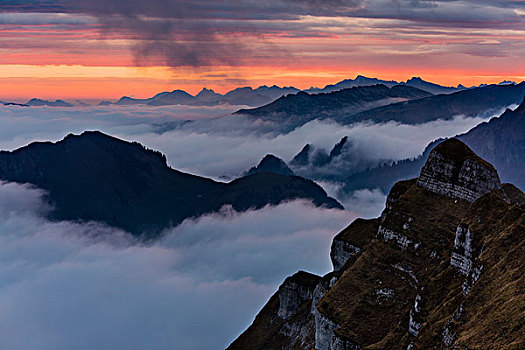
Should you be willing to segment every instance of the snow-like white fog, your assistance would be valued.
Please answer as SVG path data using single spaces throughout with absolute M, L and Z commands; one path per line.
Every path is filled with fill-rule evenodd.
M 329 150 L 344 136 L 348 136 L 352 144 L 352 158 L 371 162 L 387 159 L 395 160 L 418 156 L 428 143 L 440 137 L 449 137 L 466 131 L 483 121 L 490 119 L 494 115 L 486 115 L 473 118 L 458 116 L 451 120 L 440 120 L 418 125 L 406 125 L 393 122 L 381 124 L 362 123 L 344 126 L 326 121 L 312 121 L 287 133 L 280 133 L 278 127 L 250 117 L 229 114 L 241 106 L 200 107 L 180 106 L 158 107 L 134 106 L 120 107 L 55 108 L 49 107 L 27 108 L 13 106 L 0 108 L 0 149 L 15 149 L 35 140 L 46 141 L 58 141 L 69 133 L 80 133 L 85 130 L 98 130 L 127 140 L 140 142 L 149 148 L 157 149 L 166 154 L 169 164 L 176 169 L 214 178 L 234 178 L 257 163 L 269 152 L 288 162 L 308 143 Z
M 239 214 L 226 210 L 220 214 L 206 216 L 194 221 L 188 221 L 168 232 L 163 240 L 149 245 L 140 244 L 123 232 L 94 223 L 51 222 L 44 218 L 48 208 L 42 201 L 42 191 L 18 184 L 0 182 L 0 349 L 222 349 L 251 323 L 253 317 L 285 277 L 300 269 L 322 274 L 330 270 L 329 249 L 332 237 L 356 217 L 349 211 L 319 209 L 306 202 L 298 201 Z

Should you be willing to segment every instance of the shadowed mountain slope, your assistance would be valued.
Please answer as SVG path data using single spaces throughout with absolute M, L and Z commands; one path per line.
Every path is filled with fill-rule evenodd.
M 493 118 L 488 122 L 479 125 L 464 134 L 456 136 L 461 140 L 468 144 L 473 150 L 495 166 L 504 182 L 511 182 L 522 189 L 525 189 L 525 177 L 524 173 L 525 165 L 525 97 L 520 106 L 514 110 L 507 109 L 500 117 Z
M 267 120 L 279 121 L 299 125 L 314 119 L 334 118 L 340 114 L 351 115 L 375 107 L 395 102 L 431 96 L 430 93 L 415 88 L 404 86 L 395 86 L 391 88 L 384 85 L 372 85 L 374 86 L 355 87 L 351 88 L 324 94 L 315 94 L 311 95 L 305 92 L 300 92 L 294 95 L 284 96 L 269 104 L 259 108 L 239 110 L 236 114 L 243 114 L 261 118 Z
M 310 199 L 315 205 L 333 208 L 342 208 L 339 203 L 326 195 L 323 189 L 312 181 L 294 176 L 287 176 L 266 172 L 256 173 L 228 183 L 221 183 L 205 178 L 184 173 L 168 167 L 165 156 L 158 152 L 147 149 L 137 143 L 131 143 L 97 132 L 85 132 L 80 136 L 69 135 L 63 140 L 56 143 L 35 143 L 11 152 L 0 151 L 0 180 L 32 184 L 47 191 L 49 201 L 55 208 L 51 213 L 51 218 L 71 220 L 93 220 L 102 222 L 148 238 L 156 238 L 163 228 L 181 223 L 184 219 L 218 211 L 223 205 L 230 205 L 237 211 L 259 208 L 269 204 L 274 205 L 286 200 L 301 198 Z

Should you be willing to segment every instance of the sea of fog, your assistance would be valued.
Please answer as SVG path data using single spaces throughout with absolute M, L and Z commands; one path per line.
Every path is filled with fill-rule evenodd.
M 97 223 L 51 222 L 45 218 L 50 209 L 43 199 L 43 192 L 28 185 L 0 183 L 0 349 L 104 349 L 127 348 L 156 349 L 222 349 L 252 322 L 254 316 L 284 278 L 300 269 L 320 274 L 330 271 L 329 250 L 332 237 L 358 216 L 376 216 L 381 211 L 386 195 L 375 189 L 354 192 L 345 203 L 346 211 L 316 208 L 302 200 L 239 214 L 226 208 L 220 213 L 186 221 L 181 225 L 168 231 L 161 241 L 146 245 L 131 238 L 127 233 Z M 287 133 L 280 132 L 278 127 L 250 118 L 230 115 L 238 106 L 206 107 L 134 107 L 32 108 L 0 107 L 0 149 L 12 150 L 34 141 L 57 141 L 70 133 L 97 130 L 131 141 L 136 141 L 166 154 L 170 165 L 177 169 L 222 180 L 233 178 L 255 164 L 268 152 L 288 161 L 307 143 L 329 149 L 345 135 L 355 144 L 355 156 L 372 161 L 382 159 L 398 160 L 419 155 L 431 140 L 464 132 L 490 117 L 468 118 L 460 116 L 448 121 L 437 121 L 415 126 L 395 123 L 342 126 L 328 122 L 313 121 Z M 335 193 L 332 184 L 322 184 L 329 193 Z

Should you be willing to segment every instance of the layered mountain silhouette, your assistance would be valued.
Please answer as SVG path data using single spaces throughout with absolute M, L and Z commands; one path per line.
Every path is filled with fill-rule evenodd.
M 93 220 L 124 229 L 145 239 L 157 237 L 164 228 L 181 223 L 185 219 L 219 211 L 226 204 L 238 211 L 261 208 L 267 205 L 275 205 L 284 201 L 302 198 L 310 200 L 316 205 L 332 208 L 343 208 L 337 201 L 327 196 L 326 192 L 312 181 L 295 176 L 288 176 L 266 171 L 257 172 L 228 183 L 222 183 L 174 170 L 167 165 L 165 156 L 158 152 L 149 150 L 137 143 L 131 143 L 94 131 L 76 135 L 70 134 L 60 142 L 37 142 L 11 152 L 0 151 L 0 180 L 32 184 L 47 191 L 47 200 L 55 207 L 50 216 L 55 219 L 88 221 Z
M 258 106 L 266 104 L 284 95 L 297 93 L 301 91 L 293 87 L 279 87 L 274 85 L 270 87 L 264 86 L 254 89 L 250 87 L 244 87 L 235 89 L 223 95 L 215 92 L 210 89 L 203 88 L 197 95 L 193 96 L 182 90 L 174 90 L 170 92 L 162 92 L 150 98 L 144 99 L 137 99 L 129 97 L 123 97 L 113 104 L 118 105 L 146 105 L 155 106 L 178 105 L 211 106 L 224 104 L 237 105 Z M 105 101 L 105 105 L 112 104 Z
M 46 106 L 55 107 L 73 107 L 73 105 L 62 100 L 49 101 L 36 98 L 34 98 L 25 103 L 25 105 L 32 107 Z
M 272 102 L 280 97 L 302 91 L 292 86 L 288 87 L 268 86 L 264 85 L 255 89 L 244 87 L 237 88 L 225 94 L 217 93 L 211 89 L 203 88 L 195 97 L 183 90 L 174 90 L 170 92 L 162 92 L 150 98 L 140 99 L 124 96 L 115 102 L 107 101 L 99 102 L 100 106 L 117 105 L 148 105 L 155 106 L 178 105 L 211 106 L 225 104 L 258 107 Z M 390 81 L 358 75 L 355 79 L 345 79 L 335 84 L 327 85 L 323 88 L 312 87 L 303 91 L 309 94 L 324 94 L 350 88 L 377 85 L 384 85 L 388 87 L 401 86 L 413 87 L 431 94 L 448 94 L 476 87 L 467 88 L 460 84 L 456 87 L 443 86 L 423 80 L 419 77 L 414 77 L 404 82 Z M 31 106 L 69 107 L 73 104 L 61 100 L 49 101 L 38 99 L 32 99 L 27 104 Z M 516 82 L 504 81 L 498 85 L 516 85 Z M 74 105 L 85 106 L 83 102 L 75 101 Z M 488 84 L 482 84 L 477 87 L 486 87 Z
M 469 89 L 445 95 L 437 95 L 419 99 L 398 103 L 392 104 L 371 109 L 352 115 L 341 115 L 334 120 L 344 124 L 349 124 L 366 120 L 378 122 L 396 121 L 407 124 L 418 124 L 440 119 L 447 120 L 459 115 L 469 116 L 473 116 L 492 111 L 493 112 L 511 105 L 520 103 L 525 95 L 525 82 L 514 85 L 491 85 L 484 87 Z
M 310 93 L 326 93 L 354 87 L 375 85 L 380 84 L 390 87 L 401 85 L 413 87 L 426 91 L 432 94 L 447 94 L 467 89 L 463 86 L 453 87 L 447 87 L 425 81 L 419 77 L 414 77 L 404 82 L 388 81 L 375 78 L 371 78 L 359 75 L 354 79 L 346 79 L 334 85 L 328 85 L 323 88 L 311 88 L 303 91 Z
M 287 130 L 295 128 L 315 119 L 330 119 L 341 124 L 349 124 L 367 121 L 379 123 L 393 121 L 408 124 L 419 124 L 441 119 L 451 119 L 459 115 L 474 116 L 484 113 L 494 112 L 511 105 L 520 103 L 525 93 L 525 81 L 520 84 L 508 85 L 491 85 L 483 87 L 464 90 L 450 94 L 432 95 L 425 91 L 412 87 L 400 85 L 389 88 L 384 85 L 377 85 L 361 87 L 355 87 L 325 94 L 319 94 L 311 95 L 304 92 L 279 98 L 270 104 L 258 108 L 238 110 L 236 114 L 246 115 L 273 122 Z
M 492 118 L 489 122 L 482 123 L 464 134 L 456 136 L 470 147 L 478 154 L 496 166 L 503 181 L 512 183 L 525 191 L 525 178 L 522 173 L 525 168 L 525 100 L 514 110 L 507 109 L 501 116 Z M 416 176 L 427 159 L 431 150 L 444 140 L 436 140 L 428 145 L 420 157 L 404 160 L 359 172 L 339 180 L 344 182 L 344 191 L 349 192 L 364 188 L 379 188 L 387 193 L 393 184 L 401 179 Z
M 255 106 L 261 106 L 270 103 L 279 98 L 291 94 L 295 94 L 302 91 L 294 87 L 279 87 L 275 85 L 270 87 L 264 85 L 254 89 L 247 87 L 243 87 L 235 89 L 223 95 L 215 92 L 209 89 L 203 88 L 197 95 L 193 96 L 182 90 L 174 90 L 170 92 L 162 92 L 150 98 L 144 99 L 137 99 L 129 97 L 123 97 L 114 103 L 106 101 L 102 102 L 101 105 L 139 105 L 141 104 L 154 106 L 169 105 L 206 105 L 210 106 L 223 104 Z M 466 89 L 465 87 L 447 87 L 425 81 L 418 77 L 411 78 L 405 82 L 387 81 L 374 78 L 370 78 L 359 75 L 354 79 L 346 79 L 338 83 L 331 85 L 327 85 L 323 88 L 310 88 L 303 91 L 309 94 L 324 94 L 349 88 L 369 86 L 381 84 L 388 87 L 399 86 L 413 87 L 427 92 L 430 94 L 446 94 Z
M 523 270 L 525 256 L 525 194 L 511 184 L 502 184 L 494 167 L 457 139 L 450 139 L 436 146 L 416 179 L 398 182 L 390 191 L 381 217 L 370 220 L 357 219 L 333 239 L 330 256 L 334 269 L 323 277 L 301 271 L 287 278 L 255 318 L 251 326 L 232 343 L 228 349 L 302 349 L 307 350 L 392 349 L 520 349 L 525 346 L 523 314 Z
M 428 92 L 414 88 L 405 86 L 395 86 L 390 88 L 384 85 L 372 85 L 374 86 L 355 87 L 325 94 L 309 94 L 305 92 L 300 92 L 294 95 L 290 95 L 282 97 L 271 103 L 262 107 L 251 109 L 243 109 L 236 112 L 236 114 L 247 115 L 279 123 L 280 127 L 284 124 L 294 127 L 299 126 L 315 119 L 327 119 L 340 120 L 342 115 L 351 115 L 380 106 L 396 102 L 422 98 L 432 96 Z

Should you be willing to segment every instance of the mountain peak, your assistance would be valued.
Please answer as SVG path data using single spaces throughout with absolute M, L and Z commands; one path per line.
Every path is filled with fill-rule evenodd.
M 457 139 L 453 138 L 443 142 L 432 150 L 427 161 L 424 166 L 417 181 L 418 185 L 430 191 L 471 202 L 494 189 L 501 188 L 501 183 L 497 172 L 492 165 L 481 158 L 477 155 L 465 144 Z
M 261 172 L 271 172 L 283 175 L 287 175 L 291 176 L 295 175 L 292 170 L 288 167 L 284 161 L 277 157 L 271 154 L 267 154 L 260 162 L 256 167 L 253 167 L 245 174 L 249 175 Z
M 27 102 L 26 105 L 34 107 L 46 106 L 55 107 L 71 107 L 74 106 L 62 100 L 58 99 L 54 101 L 50 101 L 37 98 L 33 98 Z

